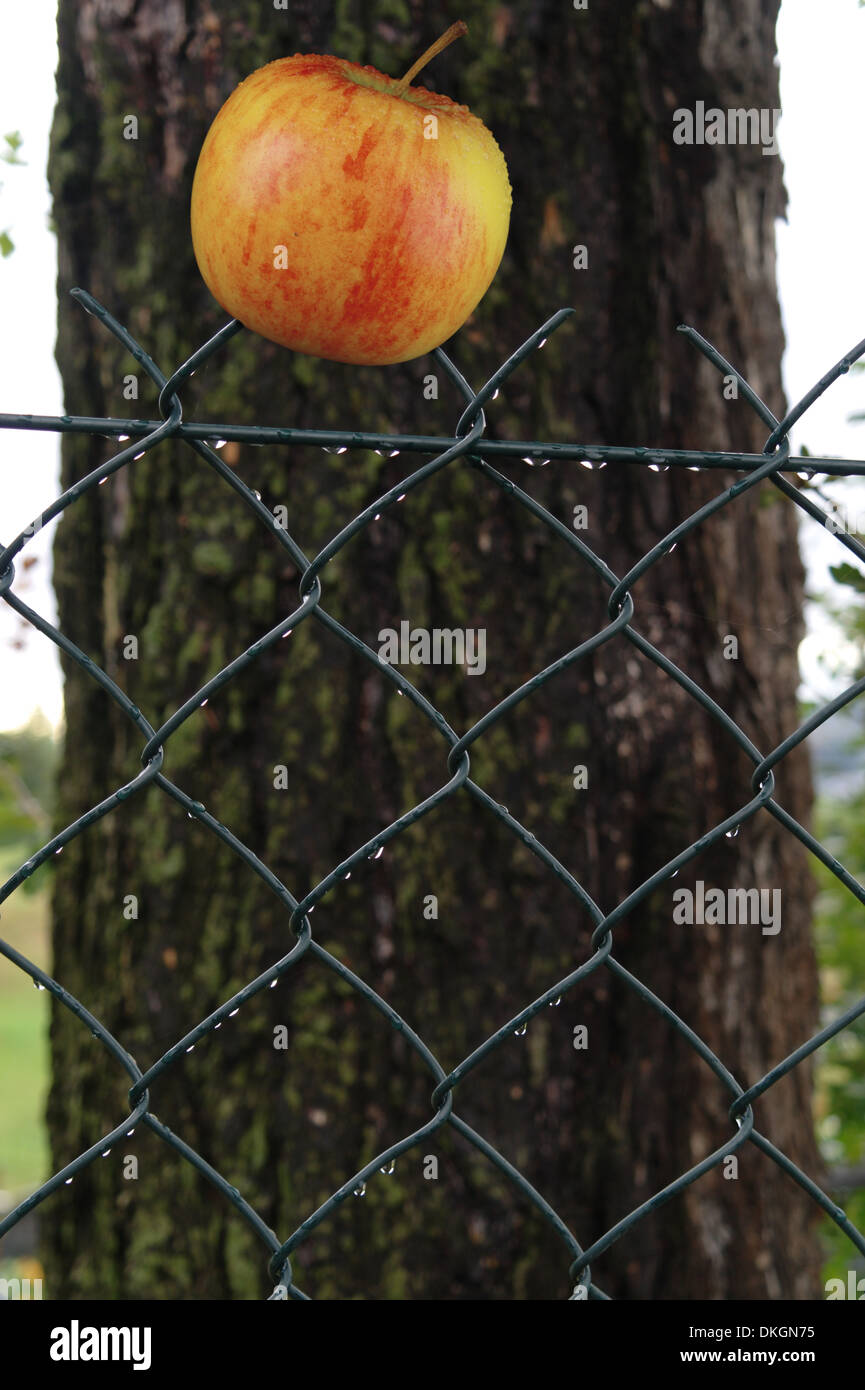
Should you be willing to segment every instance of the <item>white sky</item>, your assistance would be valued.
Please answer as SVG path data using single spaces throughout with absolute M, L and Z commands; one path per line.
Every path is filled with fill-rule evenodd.
M 55 5 L 42 1 L 15 7 L 14 20 L 8 10 L 0 24 L 5 42 L 0 43 L 0 136 L 19 129 L 24 142 L 18 156 L 28 162 L 26 168 L 0 164 L 0 230 L 9 229 L 16 251 L 0 263 L 0 411 L 41 414 L 62 414 L 62 391 L 53 356 L 56 328 L 56 242 L 48 227 L 50 203 L 45 170 L 53 106 L 56 60 Z M 62 715 L 61 677 L 54 643 L 27 628 L 5 603 L 0 604 L 0 729 L 17 728 L 39 706 L 54 724 Z M 0 538 L 7 544 L 59 491 L 59 436 L 40 432 L 0 430 Z M 50 620 L 56 611 L 50 586 L 50 549 L 57 523 L 53 522 L 34 537 L 16 563 L 16 593 Z M 20 563 L 26 554 L 38 556 L 38 563 L 24 574 Z M 25 649 L 17 652 L 10 644 L 24 638 Z M 15 42 L 7 41 L 14 27 Z
M 835 361 L 865 335 L 865 277 L 862 272 L 865 185 L 859 175 L 864 124 L 860 96 L 865 61 L 865 12 L 852 0 L 783 0 L 778 30 L 783 114 L 778 131 L 789 197 L 789 225 L 778 224 L 778 276 L 788 347 L 783 366 L 788 399 L 797 400 Z M 15 42 L 0 44 L 0 135 L 20 129 L 27 168 L 0 167 L 0 230 L 8 228 L 16 245 L 14 255 L 0 262 L 0 303 L 4 312 L 0 337 L 0 411 L 62 414 L 61 388 L 54 361 L 56 248 L 48 227 L 49 201 L 45 173 L 56 64 L 54 5 L 44 1 L 15 7 Z M 0 602 L 0 730 L 20 726 L 38 706 L 56 723 L 62 712 L 61 680 L 54 645 L 38 634 L 22 632 L 16 615 Z M 31 521 L 58 490 L 58 442 L 52 434 L 4 430 L 0 432 L 0 536 L 5 541 Z M 811 411 L 793 435 L 794 450 L 805 444 L 812 452 L 858 458 L 865 456 L 865 426 L 850 426 L 846 416 L 865 407 L 865 375 L 843 377 Z M 25 576 L 19 562 L 16 592 L 42 614 L 53 619 L 54 607 L 50 586 L 50 548 L 56 524 L 52 522 L 25 549 L 40 560 Z M 817 609 L 808 613 L 810 633 L 801 650 L 804 692 L 824 694 L 836 688 L 818 658 L 838 650 L 837 639 Z M 802 527 L 811 593 L 832 588 L 826 566 L 850 557 L 813 522 Z M 865 480 L 844 480 L 831 490 L 851 508 L 865 509 Z M 23 651 L 11 646 L 24 636 Z M 9 34 L 13 20 L 6 18 L 3 28 Z M 762 105 L 758 92 L 750 104 Z
M 790 403 L 799 399 L 839 358 L 865 337 L 865 280 L 862 275 L 865 186 L 860 176 L 863 121 L 860 94 L 865 61 L 865 11 L 853 0 L 782 0 L 777 36 L 780 61 L 782 119 L 779 124 L 779 140 L 789 198 L 788 223 L 777 223 L 778 273 L 781 304 L 788 344 L 783 363 L 785 389 Z M 865 376 L 855 372 L 840 378 L 808 412 L 790 436 L 796 453 L 805 445 L 813 453 L 865 459 L 865 424 L 849 424 L 848 415 L 865 410 Z M 819 664 L 834 666 L 843 654 L 838 636 L 819 608 L 810 604 L 806 611 L 809 634 L 799 651 L 804 693 L 819 696 L 835 693 L 840 687 Z M 829 593 L 841 603 L 850 603 L 850 589 L 840 590 L 828 574 L 828 566 L 856 560 L 824 529 L 805 517 L 799 532 L 808 572 L 808 593 Z M 865 479 L 847 478 L 822 489 L 855 515 L 865 509 Z

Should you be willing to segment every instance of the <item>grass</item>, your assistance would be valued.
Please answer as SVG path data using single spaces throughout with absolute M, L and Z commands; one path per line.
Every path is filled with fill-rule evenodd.
M 30 978 L 9 961 L 0 956 L 0 1192 L 18 1197 L 30 1191 L 48 1175 L 48 1145 L 43 1113 L 49 1074 L 48 1036 L 49 995 L 35 990 Z M 17 889 L 2 907 L 2 934 L 4 939 L 44 969 L 48 961 L 48 894 L 45 888 L 29 892 Z M 16 847 L 6 847 L 0 856 L 0 881 L 4 881 L 27 856 Z

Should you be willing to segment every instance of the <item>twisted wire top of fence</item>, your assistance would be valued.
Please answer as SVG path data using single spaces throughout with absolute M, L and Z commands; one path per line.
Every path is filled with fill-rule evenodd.
M 141 733 L 143 770 L 53 837 L 0 887 L 1 903 L 53 855 L 124 801 L 153 784 L 205 826 L 265 883 L 285 909 L 295 942 L 291 950 L 215 1009 L 144 1070 L 94 1014 L 49 974 L 1 939 L 0 951 L 90 1029 L 130 1079 L 129 1113 L 22 1202 L 0 1223 L 0 1236 L 141 1121 L 211 1182 L 249 1225 L 268 1251 L 273 1300 L 309 1298 L 294 1282 L 290 1255 L 345 1199 L 442 1126 L 450 1125 L 494 1165 L 559 1236 L 568 1254 L 570 1298 L 608 1298 L 592 1277 L 591 1264 L 630 1228 L 748 1143 L 757 1147 L 804 1189 L 865 1256 L 865 1238 L 816 1183 L 755 1127 L 753 1102 L 865 1011 L 864 998 L 744 1087 L 709 1046 L 612 953 L 614 927 L 655 889 L 708 848 L 762 811 L 772 816 L 816 856 L 859 902 L 865 904 L 865 888 L 776 800 L 774 767 L 810 734 L 865 689 L 865 677 L 818 709 L 776 747 L 764 753 L 711 697 L 635 628 L 632 587 L 682 537 L 766 479 L 863 562 L 865 547 L 784 474 L 865 474 L 865 461 L 790 456 L 789 431 L 816 399 L 865 352 L 865 339 L 841 359 L 780 421 L 714 347 L 689 326 L 679 329 L 721 373 L 728 375 L 769 432 L 762 454 L 485 439 L 485 406 L 509 377 L 574 311 L 562 308 L 528 338 L 476 392 L 440 347 L 433 355 L 466 401 L 451 438 L 184 422 L 179 391 L 194 370 L 222 349 L 243 326 L 232 319 L 168 377 L 126 329 L 86 291 L 71 293 L 132 355 L 159 389 L 160 420 L 0 414 L 0 428 L 77 432 L 133 441 L 65 491 L 0 552 L 0 595 L 17 614 L 60 648 L 102 688 Z M 300 571 L 299 600 L 295 610 L 212 677 L 156 729 L 98 664 L 16 595 L 14 560 L 41 527 L 99 484 L 168 437 L 182 438 L 233 491 Z M 234 833 L 162 772 L 166 742 L 196 709 L 290 631 L 311 620 L 364 658 L 428 720 L 447 745 L 447 781 L 336 865 L 300 901 Z M 321 571 L 352 537 L 441 470 L 461 460 L 539 521 L 609 588 L 607 625 L 523 683 L 461 735 L 403 675 L 324 609 Z M 334 973 L 399 1031 L 433 1078 L 431 1119 L 357 1169 L 284 1240 L 271 1230 L 243 1195 L 151 1111 L 151 1090 L 162 1074 L 260 991 L 273 986 L 306 955 Z M 588 654 L 616 639 L 628 641 L 693 698 L 753 764 L 750 796 L 743 805 L 654 872 L 611 911 L 605 914 L 572 873 L 536 837 L 470 777 L 470 746 L 515 706 Z M 594 922 L 590 953 L 448 1070 L 389 1003 L 313 936 L 310 911 L 363 860 L 379 856 L 386 844 L 445 800 L 460 793 L 468 795 L 509 829 L 576 899 Z M 454 1112 L 454 1094 L 480 1061 L 599 968 L 611 972 L 691 1046 L 729 1096 L 730 1138 L 629 1213 L 585 1249 L 548 1201 L 505 1156 Z M 743 475 L 673 528 L 623 576 L 616 576 L 588 544 L 494 466 L 498 458 L 517 455 L 533 466 L 571 459 L 591 469 L 624 462 L 658 470 L 674 467 L 732 470 Z M 395 483 L 329 540 L 312 559 L 210 444 L 228 440 L 432 454 L 433 458 Z

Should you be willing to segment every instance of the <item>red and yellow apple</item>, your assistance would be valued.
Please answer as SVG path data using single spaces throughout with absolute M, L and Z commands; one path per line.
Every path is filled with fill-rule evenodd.
M 346 363 L 384 365 L 415 358 L 441 344 L 461 326 L 483 297 L 499 266 L 508 233 L 511 191 L 504 157 L 490 131 L 465 105 L 409 83 L 421 66 L 466 26 L 454 25 L 401 80 L 330 55 L 296 55 L 271 62 L 245 79 L 222 106 L 207 134 L 195 171 L 191 203 L 191 230 L 196 261 L 209 290 L 226 311 L 262 336 L 299 352 Z

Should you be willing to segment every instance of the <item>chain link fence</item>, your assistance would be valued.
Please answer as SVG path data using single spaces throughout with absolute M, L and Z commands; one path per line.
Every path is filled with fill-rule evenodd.
M 865 547 L 784 474 L 865 475 L 865 462 L 790 455 L 789 431 L 816 399 L 865 352 L 865 339 L 839 361 L 780 422 L 737 370 L 691 327 L 680 328 L 697 350 L 732 381 L 769 432 L 762 454 L 486 440 L 484 407 L 510 375 L 574 312 L 564 308 L 549 318 L 475 393 L 441 348 L 433 354 L 466 401 L 452 438 L 184 423 L 179 392 L 186 379 L 242 329 L 233 319 L 168 378 L 124 327 L 86 291 L 71 293 L 131 354 L 159 389 L 160 420 L 0 414 L 0 428 L 86 433 L 131 442 L 55 500 L 0 553 L 0 595 L 17 614 L 65 652 L 114 700 L 143 736 L 142 771 L 51 839 L 0 887 L 1 903 L 69 841 L 153 783 L 222 841 L 269 887 L 284 907 L 296 942 L 288 953 L 204 1018 L 143 1073 L 118 1039 L 60 983 L 2 939 L 0 952 L 82 1021 L 130 1078 L 129 1113 L 0 1221 L 0 1237 L 141 1122 L 210 1181 L 259 1237 L 268 1252 L 273 1299 L 309 1299 L 293 1280 L 290 1254 L 353 1193 L 362 1193 L 366 1180 L 449 1124 L 493 1164 L 558 1234 L 568 1254 L 571 1299 L 607 1299 L 591 1273 L 591 1263 L 634 1225 L 747 1144 L 754 1144 L 808 1193 L 865 1257 L 865 1240 L 843 1211 L 795 1164 L 755 1128 L 752 1102 L 865 1011 L 864 997 L 744 1090 L 719 1057 L 654 993 L 612 956 L 613 930 L 621 919 L 695 857 L 762 811 L 771 815 L 813 853 L 863 905 L 865 890 L 827 850 L 774 799 L 774 768 L 788 753 L 865 689 L 864 677 L 817 711 L 777 747 L 763 754 L 712 698 L 634 628 L 633 586 L 679 539 L 766 479 L 864 563 Z M 300 570 L 299 603 L 291 614 L 241 653 L 155 729 L 102 668 L 14 594 L 14 560 L 41 527 L 99 484 L 169 436 L 182 438 L 237 495 Z M 448 747 L 446 783 L 340 862 L 300 901 L 229 828 L 162 773 L 166 741 L 202 704 L 299 624 L 314 621 L 369 662 L 430 722 Z M 460 736 L 398 670 L 326 612 L 322 604 L 321 570 L 351 538 L 428 479 L 461 459 L 544 525 L 609 587 L 608 625 L 522 684 Z M 403 1035 L 432 1077 L 431 1119 L 356 1171 L 285 1239 L 280 1240 L 240 1192 L 151 1112 L 151 1091 L 160 1076 L 260 991 L 274 986 L 306 954 L 337 975 Z M 471 745 L 522 700 L 603 644 L 627 640 L 697 701 L 753 763 L 750 797 L 744 805 L 665 864 L 606 915 L 562 863 L 469 776 Z M 456 795 L 468 795 L 499 820 L 563 883 L 595 923 L 588 955 L 569 975 L 555 981 L 447 1073 L 417 1032 L 380 995 L 315 939 L 308 916 L 316 903 L 366 859 L 378 857 L 389 842 L 439 804 Z M 611 971 L 688 1042 L 730 1096 L 731 1137 L 724 1144 L 653 1195 L 584 1249 L 554 1208 L 498 1150 L 454 1113 L 454 1091 L 487 1055 L 524 1031 L 530 1019 L 600 969 Z M 617 576 L 584 541 L 494 466 L 505 455 L 539 466 L 558 459 L 597 469 L 617 461 L 654 468 L 721 469 L 743 475 L 671 530 L 625 576 Z M 382 494 L 328 542 L 311 561 L 254 490 L 246 486 L 208 441 L 232 441 L 430 454 L 434 457 Z

